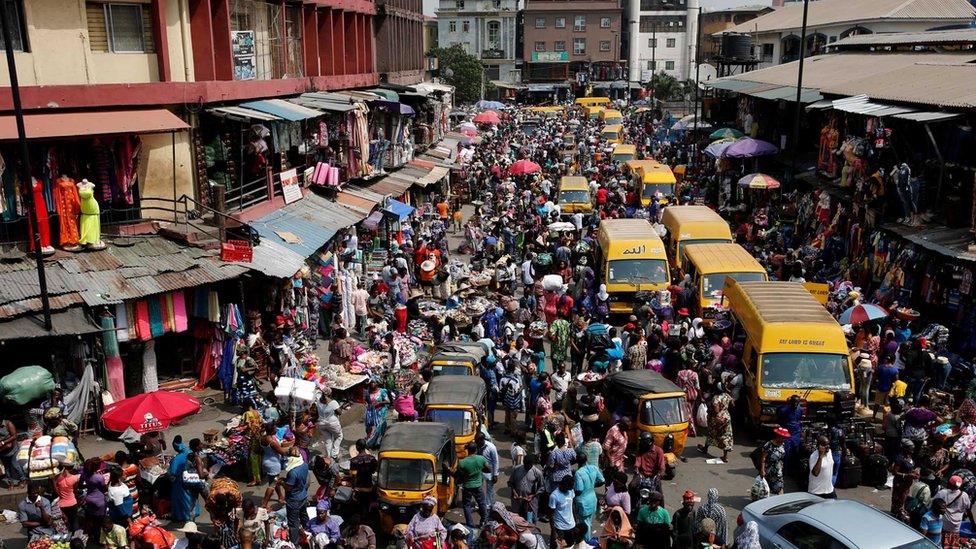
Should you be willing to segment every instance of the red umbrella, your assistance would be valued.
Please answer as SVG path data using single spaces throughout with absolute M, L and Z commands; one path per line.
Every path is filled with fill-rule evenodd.
M 174 422 L 196 413 L 200 410 L 201 406 L 197 399 L 183 393 L 170 391 L 155 391 L 142 394 L 113 403 L 106 407 L 101 420 L 106 429 L 117 432 L 123 432 L 130 428 L 139 433 L 165 430 Z
M 537 163 L 523 159 L 515 162 L 509 167 L 508 172 L 511 175 L 524 175 L 541 172 L 541 167 Z
M 476 115 L 473 119 L 474 123 L 496 125 L 500 123 L 500 117 L 498 113 L 494 111 L 490 110 L 486 110 Z

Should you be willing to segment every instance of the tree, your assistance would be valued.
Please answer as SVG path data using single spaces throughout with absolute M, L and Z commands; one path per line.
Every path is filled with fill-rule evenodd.
M 662 101 L 675 101 L 684 99 L 685 89 L 684 84 L 672 76 L 663 72 L 655 75 L 653 91 L 656 99 Z
M 484 77 L 484 66 L 480 60 L 468 53 L 459 44 L 448 48 L 434 48 L 431 53 L 438 58 L 441 78 L 449 84 L 455 86 L 455 98 L 459 103 L 474 102 L 480 99 Z

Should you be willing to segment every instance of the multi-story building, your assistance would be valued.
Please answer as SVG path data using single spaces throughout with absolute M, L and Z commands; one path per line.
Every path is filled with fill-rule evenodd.
M 547 82 L 586 85 L 595 81 L 609 82 L 622 76 L 620 55 L 621 10 L 617 1 L 569 0 L 528 0 L 523 11 L 524 59 L 523 81 L 533 83 Z
M 975 10 L 970 0 L 947 0 L 936 2 L 925 0 L 818 0 L 809 4 L 807 26 L 807 42 L 804 48 L 806 56 L 822 53 L 827 45 L 852 35 L 878 33 L 919 32 L 928 30 L 970 26 Z M 760 68 L 793 61 L 799 58 L 802 22 L 803 2 L 789 2 L 769 13 L 722 31 L 727 32 L 749 34 L 754 44 L 754 55 L 759 61 Z
M 701 58 L 703 63 L 712 63 L 715 58 L 720 55 L 720 45 L 721 39 L 719 33 L 773 11 L 771 7 L 767 6 L 755 5 L 712 10 L 704 10 L 701 19 Z
M 438 40 L 440 47 L 462 46 L 465 50 L 479 58 L 486 67 L 486 79 L 507 82 L 517 82 L 519 78 L 515 58 L 517 0 L 440 0 L 437 13 L 438 29 Z
M 631 28 L 629 35 L 630 43 L 629 52 L 630 80 L 646 83 L 650 78 L 652 73 L 664 73 L 681 80 L 694 79 L 697 35 L 698 0 L 630 0 L 628 19 Z
M 424 52 L 424 20 L 422 0 L 376 0 L 377 9 L 376 22 L 376 50 L 381 53 L 376 56 L 377 70 L 382 81 L 397 84 L 416 84 L 424 79 L 426 70 Z

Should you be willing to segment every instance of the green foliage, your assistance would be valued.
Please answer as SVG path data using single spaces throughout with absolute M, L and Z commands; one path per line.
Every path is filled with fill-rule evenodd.
M 484 66 L 478 58 L 468 53 L 458 44 L 449 48 L 434 48 L 431 53 L 439 59 L 439 69 L 441 78 L 447 83 L 455 87 L 455 98 L 457 103 L 474 102 L 481 98 L 482 84 L 484 77 Z
M 662 72 L 655 75 L 653 89 L 655 99 L 662 101 L 678 101 L 683 99 L 687 90 L 685 84 L 679 81 L 675 78 L 667 73 Z

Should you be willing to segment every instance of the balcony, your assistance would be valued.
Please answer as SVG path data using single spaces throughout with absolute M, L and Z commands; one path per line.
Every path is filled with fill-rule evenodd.
M 507 57 L 503 49 L 499 49 L 491 48 L 482 50 L 481 55 L 481 59 L 494 60 L 506 59 Z

